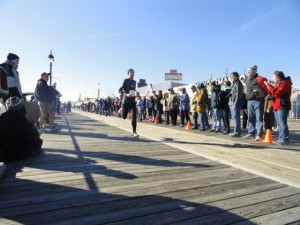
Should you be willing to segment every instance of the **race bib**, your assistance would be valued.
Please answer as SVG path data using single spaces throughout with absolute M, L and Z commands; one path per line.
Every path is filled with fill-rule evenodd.
M 135 90 L 129 90 L 129 95 L 131 96 L 135 96 Z

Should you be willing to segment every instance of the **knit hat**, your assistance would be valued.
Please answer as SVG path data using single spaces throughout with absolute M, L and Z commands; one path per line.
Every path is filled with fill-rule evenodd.
M 13 53 L 9 53 L 7 57 L 7 60 L 10 60 L 19 59 L 19 55 L 18 57 L 17 55 Z
M 20 110 L 22 109 L 24 105 L 21 99 L 15 96 L 11 97 L 7 100 L 7 106 L 8 110 L 10 110 L 15 111 Z
M 201 84 L 198 84 L 198 88 L 199 90 L 205 87 L 203 83 L 199 83 Z
M 249 71 L 250 70 L 257 72 L 257 65 L 252 65 L 254 66 L 249 67 Z

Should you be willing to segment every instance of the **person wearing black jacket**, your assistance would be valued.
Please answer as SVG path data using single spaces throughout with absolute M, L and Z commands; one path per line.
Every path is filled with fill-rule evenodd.
M 43 142 L 40 138 L 39 134 L 35 126 L 28 121 L 25 116 L 25 108 L 23 103 L 21 99 L 15 96 L 11 97 L 7 100 L 7 108 L 9 109 L 0 116 L 0 135 L 1 139 L 0 146 L 0 160 L 5 162 L 19 160 L 27 157 L 32 156 L 38 155 L 42 153 L 41 147 Z
M 220 132 L 223 134 L 229 134 L 230 132 L 230 108 L 228 104 L 231 90 L 231 82 L 229 81 L 225 81 L 224 84 L 224 90 L 220 91 L 219 94 L 219 107 L 221 110 L 222 119 L 224 127 L 223 131 Z
M 128 78 L 123 81 L 122 85 L 119 89 L 119 94 L 123 95 L 122 106 L 122 119 L 126 119 L 129 112 L 131 112 L 132 126 L 133 133 L 132 136 L 134 138 L 138 138 L 139 136 L 136 131 L 137 125 L 137 109 L 135 101 L 136 89 L 136 81 L 132 78 L 134 78 L 134 70 L 129 68 L 128 73 Z
M 45 72 L 41 73 L 41 77 L 37 82 L 37 84 L 35 90 L 35 96 L 39 103 L 41 114 L 39 122 L 40 124 L 39 132 L 42 133 L 46 131 L 43 127 L 47 114 L 49 114 L 50 132 L 56 132 L 56 130 L 54 126 L 54 117 L 55 113 L 53 103 L 56 94 L 53 87 L 48 85 L 47 83 L 49 78 L 49 74 Z
M 163 98 L 162 90 L 160 90 L 158 91 L 157 100 L 157 109 L 159 124 L 163 123 L 162 122 L 163 106 L 161 102 L 161 101 Z
M 17 70 L 19 62 L 19 56 L 13 53 L 9 53 L 5 62 L 0 65 L 0 69 L 4 71 L 6 73 L 7 79 L 8 90 L 9 94 L 8 95 L 4 100 L 4 101 L 8 98 L 13 96 L 17 96 L 18 98 L 22 98 L 22 90 L 20 81 L 19 74 Z
M 213 109 L 212 114 L 213 123 L 211 128 L 210 131 L 210 132 L 214 132 L 219 133 L 221 130 L 221 113 L 218 99 L 220 90 L 220 86 L 215 83 L 217 82 L 213 81 L 210 83 L 211 97 L 211 108 Z

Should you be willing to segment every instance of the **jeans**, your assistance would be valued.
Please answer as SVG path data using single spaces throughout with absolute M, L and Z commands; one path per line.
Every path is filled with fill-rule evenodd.
M 237 107 L 231 106 L 231 110 L 232 118 L 234 121 L 234 129 L 233 133 L 239 135 L 241 135 L 241 118 L 240 120 L 241 112 L 241 106 L 235 106 Z
M 219 109 L 213 109 L 213 122 L 212 129 L 216 130 L 220 130 L 221 128 L 221 113 Z
M 249 123 L 248 134 L 254 136 L 256 135 L 262 137 L 263 131 L 263 122 L 264 104 L 264 98 L 257 98 L 259 99 L 249 100 L 248 101 L 248 111 Z
M 288 142 L 289 140 L 289 130 L 287 122 L 287 118 L 289 113 L 289 110 L 285 109 L 286 110 L 278 110 L 274 111 L 275 117 L 278 124 L 278 129 L 279 133 L 278 138 L 280 142 Z

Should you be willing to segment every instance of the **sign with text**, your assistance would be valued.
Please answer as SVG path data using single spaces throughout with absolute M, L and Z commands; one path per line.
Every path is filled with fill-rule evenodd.
M 165 80 L 174 80 L 181 81 L 182 79 L 182 73 L 177 73 L 177 70 L 171 69 L 169 73 L 165 73 Z

